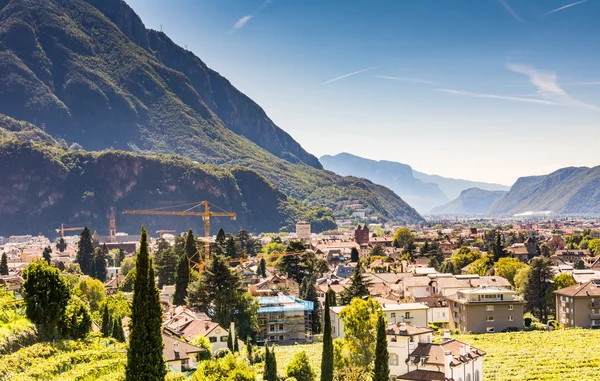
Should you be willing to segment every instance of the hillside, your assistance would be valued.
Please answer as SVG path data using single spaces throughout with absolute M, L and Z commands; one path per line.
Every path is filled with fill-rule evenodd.
M 504 191 L 489 191 L 476 188 L 471 188 L 462 191 L 459 197 L 444 205 L 432 209 L 431 214 L 444 215 L 461 215 L 482 214 L 486 214 L 492 204 L 508 192 Z
M 531 212 L 551 211 L 557 214 L 600 214 L 600 166 L 591 168 L 585 167 L 571 167 L 560 169 L 548 175 L 519 178 L 509 192 L 491 206 L 489 213 L 493 215 L 511 215 L 520 213 Z
M 377 161 L 364 158 L 347 153 L 342 153 L 332 156 L 327 154 L 319 159 L 325 168 L 341 175 L 352 175 L 366 178 L 374 182 L 390 188 L 421 213 L 429 213 L 433 207 L 445 204 L 450 200 L 458 197 L 463 190 L 476 187 L 486 190 L 508 190 L 508 187 L 497 184 L 482 183 L 466 180 L 447 178 L 435 175 L 428 175 L 414 170 L 408 165 L 396 162 L 386 161 Z
M 256 171 L 288 196 L 304 201 L 310 206 L 325 205 L 334 208 L 340 200 L 357 200 L 372 208 L 382 219 L 403 222 L 422 222 L 421 216 L 390 190 L 361 179 L 345 178 L 323 170 L 318 160 L 307 152 L 284 131 L 275 125 L 261 108 L 193 54 L 175 44 L 163 33 L 147 29 L 130 7 L 121 0 L 0 0 L 0 113 L 42 128 L 46 133 L 70 147 L 75 142 L 88 151 L 109 149 L 128 150 L 140 154 L 178 154 L 200 163 L 220 165 L 232 168 L 243 166 Z

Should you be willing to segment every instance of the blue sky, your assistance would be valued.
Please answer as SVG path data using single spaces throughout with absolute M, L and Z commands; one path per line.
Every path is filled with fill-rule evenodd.
M 561 167 L 600 165 L 600 22 L 600 1 L 514 0 L 361 1 L 277 0 L 268 1 L 254 0 L 126 0 L 140 16 L 148 28 L 163 30 L 178 44 L 185 46 L 259 104 L 278 125 L 288 132 L 310 152 L 318 156 L 346 151 L 365 157 L 403 162 L 423 172 L 510 185 L 520 176 L 548 173 Z

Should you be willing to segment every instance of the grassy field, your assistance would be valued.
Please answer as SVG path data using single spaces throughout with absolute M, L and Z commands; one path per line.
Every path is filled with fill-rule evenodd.
M 284 376 L 287 367 L 297 353 L 305 350 L 318 380 L 320 376 L 320 372 L 322 351 L 323 343 L 315 343 L 313 344 L 299 344 L 291 346 L 276 346 L 275 350 L 277 362 L 278 372 L 280 376 Z

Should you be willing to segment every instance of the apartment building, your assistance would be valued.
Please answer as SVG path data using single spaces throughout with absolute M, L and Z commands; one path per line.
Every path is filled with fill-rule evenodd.
M 519 328 L 523 327 L 524 301 L 519 297 L 515 291 L 502 288 L 494 288 L 482 287 L 476 289 L 458 290 L 456 294 L 445 297 L 448 301 L 450 310 L 450 328 L 459 328 L 462 332 L 483 333 L 501 332 L 507 328 L 515 327 Z
M 558 323 L 567 327 L 596 327 L 600 326 L 600 279 L 594 279 L 582 284 L 575 285 L 558 290 L 554 292 L 556 300 L 556 319 Z
M 258 297 L 259 310 L 258 311 L 258 321 L 259 327 L 258 342 L 284 343 L 307 342 L 307 337 L 311 334 L 313 302 L 302 300 L 298 298 L 280 293 L 276 296 L 266 296 Z

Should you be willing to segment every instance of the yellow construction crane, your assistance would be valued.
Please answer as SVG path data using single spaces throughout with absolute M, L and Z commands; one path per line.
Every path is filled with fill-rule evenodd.
M 61 233 L 61 237 L 64 238 L 65 236 L 65 231 L 73 231 L 82 230 L 85 228 L 81 227 L 76 227 L 66 228 L 64 224 L 61 224 L 60 228 L 54 230 L 58 233 Z
M 204 224 L 204 249 L 207 260 L 210 255 L 210 217 L 228 217 L 236 221 L 236 215 L 206 201 L 203 201 L 199 203 L 192 203 L 167 207 L 143 210 L 124 210 L 121 214 L 133 214 L 156 215 L 185 216 L 198 216 L 203 218 Z M 189 207 L 183 211 L 171 210 L 169 209 L 181 208 L 184 207 Z M 204 211 L 195 211 L 193 210 L 199 207 L 203 207 Z M 200 265 L 200 263 L 196 263 L 196 265 Z

